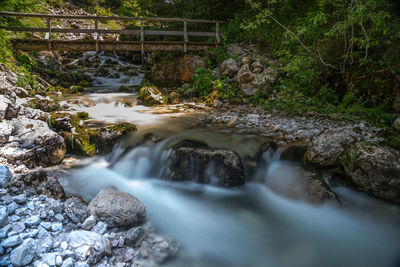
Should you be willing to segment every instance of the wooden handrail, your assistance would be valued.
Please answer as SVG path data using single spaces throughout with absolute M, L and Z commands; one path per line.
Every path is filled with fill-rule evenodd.
M 215 37 L 215 45 L 217 48 L 221 41 L 220 26 L 221 23 L 226 23 L 225 21 L 193 19 L 169 18 L 121 17 L 112 16 L 108 17 L 102 16 L 63 15 L 41 14 L 10 12 L 0 12 L 0 16 L 27 17 L 41 18 L 46 20 L 46 28 L 30 27 L 24 27 L 4 26 L 0 25 L 0 29 L 12 31 L 37 32 L 42 32 L 46 33 L 45 40 L 52 40 L 52 33 L 80 33 L 95 34 L 96 50 L 99 50 L 99 34 L 125 34 L 140 35 L 141 49 L 144 54 L 145 35 L 176 36 L 182 36 L 184 51 L 187 52 L 187 45 L 189 42 L 189 36 L 208 37 Z M 78 29 L 66 28 L 51 28 L 51 19 L 86 19 L 94 21 L 94 28 Z M 115 20 L 136 21 L 140 21 L 140 30 L 128 29 L 113 30 L 105 29 L 99 29 L 99 20 Z M 183 22 L 183 31 L 169 30 L 162 31 L 154 30 L 144 30 L 144 21 Z M 215 24 L 215 32 L 200 32 L 188 31 L 188 23 L 211 23 Z M 49 42 L 49 49 L 52 50 L 51 43 L 53 42 Z
M 182 22 L 187 21 L 185 22 L 202 23 L 212 23 L 210 24 L 218 23 L 222 24 L 227 22 L 226 21 L 210 20 L 195 19 L 175 18 L 163 18 L 141 17 L 130 17 L 108 16 L 101 16 L 79 15 L 64 15 L 42 14 L 29 13 L 9 12 L 0 12 L 0 16 L 26 17 L 46 18 L 59 19 L 79 19 L 102 20 L 119 20 L 138 21 L 142 20 L 147 21 L 155 21 L 178 22 Z

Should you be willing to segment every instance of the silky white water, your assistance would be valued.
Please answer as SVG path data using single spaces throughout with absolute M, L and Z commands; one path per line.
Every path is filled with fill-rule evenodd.
M 256 170 L 247 173 L 246 185 L 228 189 L 186 182 L 165 182 L 161 178 L 169 152 L 169 144 L 187 138 L 203 141 L 210 146 L 235 150 L 244 158 L 254 156 L 260 144 L 258 137 L 241 135 L 236 133 L 217 132 L 206 129 L 192 129 L 183 131 L 173 123 L 168 122 L 162 126 L 165 141 L 154 144 L 138 145 L 141 134 L 133 134 L 124 142 L 117 146 L 111 154 L 97 159 L 85 167 L 71 170 L 62 181 L 67 193 L 81 195 L 87 202 L 96 195 L 98 191 L 107 186 L 114 186 L 137 197 L 146 207 L 148 219 L 159 233 L 171 236 L 181 244 L 179 254 L 164 265 L 178 267 L 240 267 L 244 266 L 267 267 L 342 267 L 395 267 L 400 265 L 400 208 L 369 197 L 345 187 L 332 188 L 339 196 L 342 205 L 311 205 L 304 201 L 284 198 L 284 193 L 297 183 L 299 175 L 291 163 L 282 162 L 270 151 L 261 156 Z M 87 111 L 92 119 L 111 123 L 123 121 L 136 123 L 141 126 L 157 124 L 166 118 L 134 103 L 133 107 L 122 105 L 115 94 L 99 93 L 82 96 L 90 98 L 94 105 L 75 105 L 76 111 Z M 113 92 L 126 81 L 122 79 L 94 78 L 100 92 L 108 88 Z M 105 62 L 107 56 L 100 54 L 101 62 Z M 132 85 L 137 85 L 136 77 L 131 79 Z M 93 75 L 94 69 L 89 69 L 85 71 Z M 121 97 L 136 96 L 132 93 Z
M 400 220 L 398 208 L 383 214 L 381 210 L 392 206 L 351 191 L 344 192 L 353 198 L 344 207 L 329 205 L 314 206 L 305 202 L 286 199 L 263 184 L 248 182 L 245 186 L 229 189 L 219 188 L 209 185 L 202 185 L 186 182 L 177 183 L 159 180 L 164 159 L 168 156 L 168 150 L 163 149 L 166 142 L 162 142 L 157 145 L 138 146 L 120 158 L 108 156 L 109 161 L 103 158 L 84 168 L 72 172 L 65 181 L 68 193 L 79 194 L 88 201 L 103 187 L 112 185 L 137 197 L 147 208 L 148 218 L 159 232 L 173 237 L 183 245 L 176 259 L 170 262 L 170 266 L 336 266 L 395 266 L 399 258 L 400 246 L 400 232 L 396 225 Z M 289 164 L 272 159 L 264 165 L 264 179 L 293 175 L 278 185 L 279 181 L 274 180 L 274 186 L 280 186 L 278 191 L 289 185 L 288 181 L 295 182 L 296 174 L 294 168 Z M 365 205 L 365 201 L 376 205 Z M 117 149 L 114 153 L 120 155 Z

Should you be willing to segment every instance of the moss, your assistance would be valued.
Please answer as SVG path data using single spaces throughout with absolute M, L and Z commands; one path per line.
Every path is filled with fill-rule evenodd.
M 130 91 L 128 87 L 124 86 L 122 86 L 119 88 L 119 92 L 129 92 Z
M 214 102 L 214 100 L 216 100 L 220 98 L 220 95 L 218 91 L 212 91 L 207 97 L 205 101 L 205 104 L 208 106 L 213 106 Z
M 34 109 L 39 109 L 46 112 L 52 112 L 61 110 L 61 107 L 57 98 L 55 98 L 50 100 L 46 99 L 33 99 L 29 100 L 28 104 L 29 106 L 30 107 Z
M 80 81 L 78 84 L 78 86 L 85 87 L 91 87 L 92 85 L 92 83 L 88 81 L 84 80 L 85 81 Z
M 398 133 L 391 131 L 393 132 L 389 132 L 385 137 L 385 140 L 387 145 L 392 147 L 396 149 L 400 149 L 400 133 Z
M 119 123 L 121 124 L 111 125 L 113 126 L 108 126 L 107 129 L 114 131 L 121 132 L 125 134 L 130 132 L 133 131 L 137 131 L 137 129 L 136 125 L 128 123 Z
M 155 87 L 144 87 L 140 89 L 140 93 L 138 99 L 142 101 L 145 106 L 161 105 L 167 103 L 167 99 L 166 96 L 162 95 L 162 93 Z
M 81 86 L 71 86 L 68 91 L 69 93 L 74 94 L 78 94 L 84 91 L 84 88 Z
M 88 119 L 89 118 L 89 114 L 86 112 L 78 112 L 77 115 L 78 117 L 84 120 Z

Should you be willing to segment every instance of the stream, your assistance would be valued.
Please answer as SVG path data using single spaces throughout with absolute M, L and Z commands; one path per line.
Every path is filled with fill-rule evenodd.
M 174 237 L 181 245 L 178 255 L 163 265 L 180 267 L 193 266 L 226 267 L 241 266 L 257 266 L 307 267 L 311 266 L 392 267 L 400 266 L 400 208 L 345 187 L 331 185 L 331 189 L 338 195 L 341 204 L 312 205 L 304 201 L 285 198 L 266 184 L 273 185 L 284 190 L 297 180 L 296 163 L 280 161 L 275 151 L 270 150 L 257 157 L 259 163 L 254 171 L 247 171 L 246 185 L 227 189 L 215 186 L 185 182 L 169 182 L 161 179 L 170 150 L 171 144 L 187 139 L 203 141 L 211 147 L 226 148 L 238 152 L 242 158 L 254 157 L 265 140 L 254 135 L 207 128 L 197 128 L 176 119 L 184 115 L 174 111 L 176 107 L 149 108 L 136 104 L 137 93 L 135 89 L 143 77 L 142 73 L 130 79 L 125 75 L 115 78 L 95 78 L 93 69 L 88 68 L 84 71 L 95 79 L 94 86 L 87 95 L 70 97 L 80 102 L 74 105 L 75 110 L 88 112 L 93 123 L 112 123 L 125 121 L 137 124 L 139 130 L 121 141 L 109 155 L 78 163 L 76 167 L 68 170 L 62 181 L 67 193 L 80 195 L 87 201 L 94 197 L 100 189 L 112 185 L 137 197 L 146 207 L 148 219 L 159 233 Z M 144 135 L 151 132 L 164 136 L 165 140 L 155 143 L 141 143 Z M 111 70 L 112 76 L 121 66 L 136 71 L 141 67 L 119 61 Z M 101 63 L 115 61 L 118 57 L 99 54 Z M 120 85 L 132 85 L 132 92 L 118 93 Z M 326 182 L 330 182 L 330 173 L 325 173 Z

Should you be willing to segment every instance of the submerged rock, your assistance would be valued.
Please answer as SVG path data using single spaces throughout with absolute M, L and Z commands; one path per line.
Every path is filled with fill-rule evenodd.
M 111 227 L 118 227 L 136 224 L 140 222 L 145 218 L 146 214 L 146 210 L 143 204 L 137 199 L 130 194 L 118 191 L 116 188 L 110 187 L 101 190 L 96 196 L 89 204 L 87 209 L 90 215 L 93 215 L 101 221 L 105 222 Z
M 400 152 L 390 148 L 372 144 L 358 143 L 347 150 L 346 154 L 341 157 L 341 163 L 347 174 L 355 185 L 362 191 L 372 194 L 374 196 L 395 202 L 400 203 Z
M 180 147 L 173 147 L 167 163 L 168 169 L 164 176 L 169 180 L 176 181 L 184 181 L 189 180 L 195 182 L 228 187 L 245 184 L 245 175 L 242 163 L 240 157 L 236 152 L 224 149 L 218 149 L 199 146 L 189 146 L 185 145 Z

